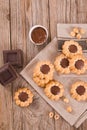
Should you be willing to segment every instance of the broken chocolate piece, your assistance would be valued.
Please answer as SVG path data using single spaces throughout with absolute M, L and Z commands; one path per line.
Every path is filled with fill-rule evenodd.
M 9 63 L 7 62 L 11 63 L 11 65 L 18 67 L 22 67 L 23 65 L 23 54 L 22 50 L 18 49 L 19 50 L 5 50 L 3 51 L 3 55 L 4 63 Z
M 2 85 L 6 85 L 11 82 L 17 78 L 17 74 L 13 67 L 12 67 L 10 63 L 6 63 L 5 65 L 0 68 L 0 82 Z

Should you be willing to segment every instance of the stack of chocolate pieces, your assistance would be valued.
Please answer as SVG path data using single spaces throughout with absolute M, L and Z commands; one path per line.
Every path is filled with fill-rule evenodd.
M 23 66 L 23 54 L 22 50 L 18 49 L 19 50 L 4 50 L 3 53 L 3 57 L 4 63 L 7 63 L 8 62 L 13 66 L 18 68 Z
M 22 50 L 18 49 L 16 50 L 4 50 L 3 52 L 3 56 L 4 64 L 0 69 L 0 83 L 5 86 L 6 85 L 9 83 L 10 83 L 16 79 L 17 77 L 17 73 L 15 69 L 16 68 L 24 67 L 23 66 L 23 54 Z

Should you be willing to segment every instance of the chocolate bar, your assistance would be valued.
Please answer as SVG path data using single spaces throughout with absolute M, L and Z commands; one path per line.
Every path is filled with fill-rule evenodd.
M 0 82 L 2 85 L 6 85 L 11 82 L 17 78 L 17 74 L 15 70 L 10 63 L 7 63 L 1 67 L 0 70 Z
M 22 50 L 18 49 L 19 50 L 4 50 L 3 53 L 3 57 L 4 63 L 9 63 L 7 62 L 11 63 L 11 65 L 18 67 L 22 67 L 23 65 L 23 54 Z

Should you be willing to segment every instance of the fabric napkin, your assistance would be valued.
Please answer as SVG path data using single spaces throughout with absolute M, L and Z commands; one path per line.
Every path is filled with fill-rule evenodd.
M 79 40 L 75 38 L 72 38 L 70 35 L 70 33 L 74 27 L 83 28 L 81 29 L 87 30 L 87 25 L 87 24 L 57 24 L 57 35 L 58 41 L 59 39 L 61 44 L 63 39 L 64 41 L 65 39 L 69 40 L 73 39 L 79 42 L 79 44 L 81 40 L 81 44 L 85 51 L 86 53 L 87 51 L 86 49 L 87 49 L 85 41 L 87 40 L 87 31 L 85 33 L 82 37 L 83 38 Z M 87 110 L 85 110 L 78 119 L 74 125 L 77 129 L 87 118 Z M 61 45 L 59 45 L 59 49 L 61 49 Z
M 87 109 L 79 118 L 78 120 L 74 125 L 77 129 L 87 118 Z

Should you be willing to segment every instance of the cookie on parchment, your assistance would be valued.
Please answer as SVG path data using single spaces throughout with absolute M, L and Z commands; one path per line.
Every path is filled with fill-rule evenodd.
M 57 81 L 50 81 L 46 86 L 44 90 L 45 94 L 49 99 L 54 100 L 56 101 L 60 99 L 61 96 L 62 98 L 64 91 L 63 85 L 59 82 Z
M 82 48 L 79 44 L 78 42 L 71 40 L 69 41 L 65 41 L 62 47 L 62 51 L 67 57 L 71 58 L 76 55 L 78 54 L 82 54 Z
M 36 76 L 33 75 L 33 79 L 36 84 L 41 87 L 45 87 L 45 86 L 49 81 L 53 79 L 53 77 L 48 78 L 50 77 L 42 77 L 38 76 L 34 75 Z
M 87 68 L 87 59 L 82 55 L 76 55 L 75 57 L 74 55 L 70 61 L 70 66 L 71 72 L 75 73 L 76 74 L 82 74 L 86 72 Z
M 57 56 L 54 62 L 54 66 L 56 70 L 58 73 L 61 73 L 64 74 L 62 73 L 66 74 L 70 73 L 70 59 L 65 56 L 64 54 L 59 54 L 61 55 Z
M 45 86 L 49 81 L 53 79 L 54 67 L 51 63 L 50 61 L 39 61 L 36 65 L 34 69 L 33 78 L 33 79 L 37 84 L 37 85 L 41 87 L 45 87 Z
M 82 81 L 78 81 L 72 84 L 70 92 L 72 97 L 77 100 L 79 100 L 77 101 L 86 100 L 87 98 L 87 82 Z
M 21 88 L 17 90 L 19 91 L 15 92 L 14 97 L 14 98 L 16 105 L 23 107 L 26 107 L 30 105 L 33 101 L 33 96 L 34 96 L 32 92 L 27 88 Z

